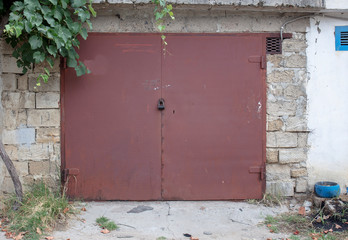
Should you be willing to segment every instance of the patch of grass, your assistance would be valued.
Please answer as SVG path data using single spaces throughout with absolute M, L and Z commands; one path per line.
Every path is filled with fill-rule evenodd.
M 118 229 L 118 227 L 115 222 L 103 216 L 98 218 L 97 217 L 96 222 L 101 228 L 106 229 L 110 231 Z
M 157 240 L 166 240 L 167 238 L 162 236 L 157 238 L 155 239 Z
M 269 193 L 265 193 L 262 200 L 259 203 L 263 204 L 267 206 L 273 207 L 274 206 L 279 206 L 283 205 L 280 203 L 284 200 L 283 199 L 281 195 L 276 195 Z
M 265 217 L 265 224 L 274 224 L 278 222 L 278 221 L 275 217 L 268 215 Z
M 29 191 L 24 194 L 22 204 L 16 212 L 12 207 L 17 197 L 12 196 L 5 200 L 5 207 L 3 213 L 3 217 L 8 220 L 5 224 L 8 231 L 17 234 L 26 232 L 23 238 L 24 239 L 38 240 L 43 233 L 52 229 L 59 220 L 65 220 L 67 214 L 72 212 L 73 206 L 71 205 L 66 197 L 58 192 L 53 192 L 42 182 L 33 185 Z

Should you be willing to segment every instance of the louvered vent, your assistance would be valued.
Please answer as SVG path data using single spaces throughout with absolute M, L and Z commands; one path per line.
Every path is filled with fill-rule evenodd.
M 341 45 L 344 46 L 348 46 L 348 31 L 346 32 L 341 32 L 340 41 L 341 41 Z
M 281 39 L 278 37 L 268 37 L 266 40 L 266 53 L 269 54 L 281 54 L 282 50 L 281 45 Z
M 335 45 L 336 51 L 348 51 L 348 26 L 336 26 L 335 29 Z

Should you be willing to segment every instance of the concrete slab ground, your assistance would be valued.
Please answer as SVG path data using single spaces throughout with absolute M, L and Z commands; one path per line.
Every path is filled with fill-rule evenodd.
M 127 202 L 117 201 L 115 202 L 90 202 L 85 204 L 86 212 L 81 212 L 77 219 L 70 219 L 67 227 L 59 231 L 55 231 L 52 235 L 54 239 L 59 240 L 114 239 L 155 240 L 160 237 L 177 240 L 191 239 L 182 235 L 187 233 L 200 240 L 218 239 L 219 240 L 252 240 L 281 239 L 287 236 L 284 234 L 278 234 L 270 233 L 266 226 L 262 222 L 267 215 L 276 215 L 288 211 L 287 207 L 266 207 L 262 205 L 250 204 L 246 202 L 214 201 L 169 201 L 147 202 Z M 107 234 L 102 234 L 100 228 L 96 223 L 96 219 L 102 216 L 104 216 L 114 221 L 120 228 Z

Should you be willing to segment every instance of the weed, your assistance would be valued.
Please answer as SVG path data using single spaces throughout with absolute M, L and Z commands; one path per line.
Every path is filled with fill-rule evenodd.
M 270 231 L 270 232 L 275 233 L 279 233 L 279 231 L 278 227 L 273 225 L 269 225 L 268 227 Z
M 166 240 L 167 238 L 162 236 L 157 238 L 155 239 L 157 240 Z
M 265 193 L 262 200 L 259 202 L 267 206 L 273 207 L 274 206 L 279 206 L 283 205 L 281 203 L 283 199 L 281 195 L 276 195 L 269 193 Z
M 302 224 L 307 222 L 308 221 L 305 216 L 299 215 L 288 214 L 284 214 L 280 216 L 281 221 L 283 221 L 289 224 Z
M 301 238 L 299 236 L 293 235 L 292 236 L 291 235 L 289 239 L 294 240 L 301 240 Z
M 42 234 L 42 232 L 50 230 L 54 227 L 58 220 L 66 220 L 65 215 L 72 212 L 73 206 L 69 204 L 68 199 L 63 195 L 58 192 L 53 192 L 42 182 L 33 185 L 29 191 L 24 194 L 22 204 L 18 210 L 14 211 L 12 207 L 17 197 L 12 196 L 5 200 L 5 207 L 3 213 L 4 217 L 8 219 L 6 229 L 16 234 L 22 232 L 26 232 L 23 239 L 30 239 L 34 240 L 39 239 Z
M 103 216 L 98 218 L 97 217 L 96 222 L 101 228 L 106 229 L 110 231 L 118 229 L 118 227 L 115 222 Z
M 268 215 L 265 217 L 265 224 L 274 224 L 278 222 L 278 220 L 272 216 Z

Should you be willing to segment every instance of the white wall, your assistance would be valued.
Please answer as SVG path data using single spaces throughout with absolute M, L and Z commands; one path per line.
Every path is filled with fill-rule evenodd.
M 309 183 L 311 187 L 316 181 L 329 180 L 338 182 L 344 190 L 346 185 L 348 185 L 348 51 L 335 51 L 335 35 L 334 37 L 335 26 L 341 26 L 348 25 L 348 21 L 316 16 L 316 20 L 312 19 L 307 35 L 308 48 L 307 48 L 309 79 L 307 91 L 308 97 L 308 126 L 311 131 L 309 139 L 310 150 L 308 156 L 308 161 Z M 347 4 L 348 1 L 339 0 Z
M 348 0 L 326 0 L 326 9 L 348 9 Z

